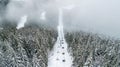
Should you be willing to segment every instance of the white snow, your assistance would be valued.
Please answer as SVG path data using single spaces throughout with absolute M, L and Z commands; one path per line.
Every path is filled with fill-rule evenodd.
M 71 55 L 70 57 L 70 53 L 68 51 L 68 47 L 66 46 L 68 46 L 65 40 L 64 35 L 63 29 L 62 18 L 62 11 L 60 8 L 59 13 L 59 21 L 58 32 L 58 36 L 56 44 L 55 44 L 53 49 L 50 54 L 48 58 L 48 67 L 72 67 L 72 65 L 73 59 Z
M 27 15 L 24 15 L 24 17 L 23 15 L 18 23 L 17 27 L 15 28 L 19 29 L 24 27 L 24 25 L 27 21 Z
M 42 20 L 46 20 L 46 12 L 45 11 L 41 13 L 40 18 Z

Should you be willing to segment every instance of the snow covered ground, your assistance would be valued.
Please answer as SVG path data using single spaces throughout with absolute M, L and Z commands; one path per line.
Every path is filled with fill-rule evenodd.
M 49 67 L 72 67 L 72 61 L 73 59 L 68 52 L 67 48 L 67 44 L 64 38 L 58 37 L 58 39 L 55 45 L 53 50 L 51 52 L 49 56 L 49 57 L 48 61 L 49 59 L 48 66 Z M 60 30 L 59 29 L 59 31 L 60 31 Z
M 53 49 L 49 55 L 48 58 L 48 67 L 72 67 L 72 63 L 73 59 L 71 55 L 70 57 L 70 53 L 68 51 L 67 44 L 64 37 L 63 27 L 62 20 L 62 11 L 60 11 L 59 20 L 58 32 L 58 36 L 56 44 L 55 44 Z

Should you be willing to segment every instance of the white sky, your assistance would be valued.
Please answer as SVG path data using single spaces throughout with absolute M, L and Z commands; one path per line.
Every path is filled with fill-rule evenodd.
M 66 27 L 71 26 L 71 28 L 75 29 L 79 29 L 81 30 L 94 32 L 104 34 L 115 37 L 119 37 L 120 39 L 120 30 L 119 32 L 120 26 L 120 0 L 82 0 L 79 4 L 79 6 L 73 9 L 71 12 L 70 12 L 66 14 L 71 14 L 68 16 L 73 16 L 70 18 L 72 18 L 70 22 L 69 21 L 70 25 L 67 23 L 69 25 L 65 25 L 68 26 Z

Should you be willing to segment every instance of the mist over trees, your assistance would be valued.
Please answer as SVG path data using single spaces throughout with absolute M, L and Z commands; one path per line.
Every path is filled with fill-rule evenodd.
M 10 5 L 11 4 L 13 5 L 14 2 L 11 2 L 11 0 L 0 0 L 0 67 L 47 67 L 47 62 L 48 62 L 48 55 L 52 48 L 52 49 L 57 39 L 58 34 L 57 34 L 57 28 L 58 15 L 57 14 L 58 13 L 56 9 L 57 9 L 57 6 L 54 5 L 54 4 L 57 4 L 55 2 L 53 3 L 51 0 L 45 0 L 43 1 L 43 0 L 38 1 L 38 0 L 35 1 L 38 1 L 36 5 L 36 2 L 32 2 L 33 0 L 30 0 L 30 4 L 27 3 L 22 6 L 21 5 L 17 5 L 17 7 L 16 6 L 12 7 L 12 9 L 9 10 L 10 11 L 10 13 L 6 11 L 8 10 L 8 7 L 10 8 L 10 6 L 8 6 L 8 3 Z M 84 15 L 88 13 L 84 13 L 84 10 L 86 9 L 82 8 L 81 12 L 83 11 L 83 13 L 80 13 L 81 14 L 81 17 L 84 16 L 83 18 L 81 18 L 83 20 L 80 22 L 78 17 L 80 17 L 74 13 L 72 11 L 70 12 L 68 11 L 68 14 L 67 11 L 65 13 L 67 13 L 64 17 L 64 21 L 66 21 L 67 23 L 64 23 L 65 25 L 66 30 L 65 31 L 65 37 L 68 44 L 69 49 L 69 52 L 71 52 L 71 54 L 73 57 L 74 58 L 73 65 L 74 67 L 120 67 L 120 39 L 111 38 L 111 37 L 103 36 L 98 34 L 94 34 L 94 33 L 88 33 L 88 32 L 79 31 L 80 28 L 75 32 L 74 29 L 71 29 L 71 26 L 75 26 L 82 27 L 82 23 L 81 22 L 84 20 L 88 22 L 86 23 L 89 27 L 88 20 L 86 20 L 86 17 Z M 25 24 L 25 27 L 18 30 L 16 29 L 17 24 L 19 20 L 18 20 L 20 16 L 21 17 L 23 14 L 27 13 L 29 15 L 29 18 L 26 24 Z M 37 20 L 37 19 L 40 19 L 38 17 L 40 13 L 42 13 L 43 11 L 46 10 L 46 12 L 48 12 L 46 21 Z M 12 10 L 13 8 L 18 9 L 18 12 L 15 13 L 14 10 Z M 20 9 L 18 7 L 24 7 L 21 10 L 24 10 L 19 12 Z M 91 15 L 89 17 L 87 16 L 87 18 L 89 18 L 89 20 L 91 20 L 89 17 L 91 17 L 92 14 L 92 17 L 94 17 L 91 12 Z M 32 6 L 32 9 L 29 8 L 30 6 L 33 5 L 33 3 L 35 4 L 34 7 Z M 13 18 L 13 19 L 18 18 L 17 21 L 15 21 L 10 18 Z M 81 3 L 83 6 L 86 6 L 82 4 L 82 3 L 85 3 L 86 1 Z M 78 23 L 81 23 L 81 26 L 79 26 L 79 24 Z M 39 7 L 37 7 L 42 4 L 42 6 Z M 76 22 L 76 24 L 72 24 Z M 41 7 L 43 10 L 40 9 Z M 67 30 L 68 28 L 70 31 Z M 42 2 L 39 4 L 39 2 Z M 6 15 L 6 12 L 8 15 Z M 116 17 L 116 14 L 115 15 L 113 14 Z M 9 16 L 9 15 L 12 15 L 12 16 Z M 76 29 L 75 27 L 72 27 Z M 77 13 L 80 11 L 76 12 Z M 47 6 L 46 4 L 48 4 Z M 43 9 L 44 7 L 45 9 Z M 30 11 L 29 13 L 28 11 Z M 74 15 L 76 15 L 75 17 Z M 119 18 L 118 16 L 117 18 Z M 116 29 L 117 27 L 115 27 Z M 114 34 L 115 32 L 113 32 Z M 92 3 L 89 3 L 92 4 Z M 74 8 L 77 9 L 77 8 Z M 96 18 L 99 19 L 99 18 Z M 112 30 L 112 29 L 109 29 Z M 95 4 L 93 6 L 95 5 Z M 90 9 L 92 11 L 92 10 Z M 118 11 L 119 12 L 119 10 Z M 104 11 L 103 12 L 104 13 Z

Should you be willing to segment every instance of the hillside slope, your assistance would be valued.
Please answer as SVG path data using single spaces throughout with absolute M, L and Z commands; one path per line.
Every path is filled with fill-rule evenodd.
M 69 44 L 69 50 L 73 53 L 71 54 L 74 58 L 73 65 L 75 67 L 120 67 L 120 40 L 117 40 L 110 38 L 95 34 L 83 32 L 82 31 L 80 32 L 67 32 L 65 36 L 66 36 L 67 43 Z
M 30 26 L 30 25 L 18 30 L 13 26 L 9 24 L 4 24 L 4 29 L 2 30 L 0 30 L 0 60 L 1 64 L 0 62 L 0 67 L 47 67 L 48 57 L 48 51 L 50 51 L 56 41 L 57 37 L 57 33 L 54 29 L 50 28 L 49 29 L 45 27 L 39 27 L 36 25 L 35 27 L 34 25 Z
M 3 23 L 2 28 L 4 29 L 0 29 L 0 67 L 16 67 L 14 66 L 21 67 L 36 67 L 34 66 L 41 67 L 47 67 L 48 59 L 48 54 L 49 52 L 53 47 L 57 39 L 57 37 L 58 35 L 56 30 L 52 28 L 48 28 L 44 26 L 38 26 L 38 24 L 33 24 L 25 26 L 25 27 L 18 30 L 15 28 L 15 24 L 7 23 Z M 99 35 L 91 33 L 81 32 L 66 32 L 65 37 L 67 42 L 69 46 L 69 50 L 74 59 L 73 64 L 74 67 L 119 67 L 120 65 L 120 40 L 117 40 Z

